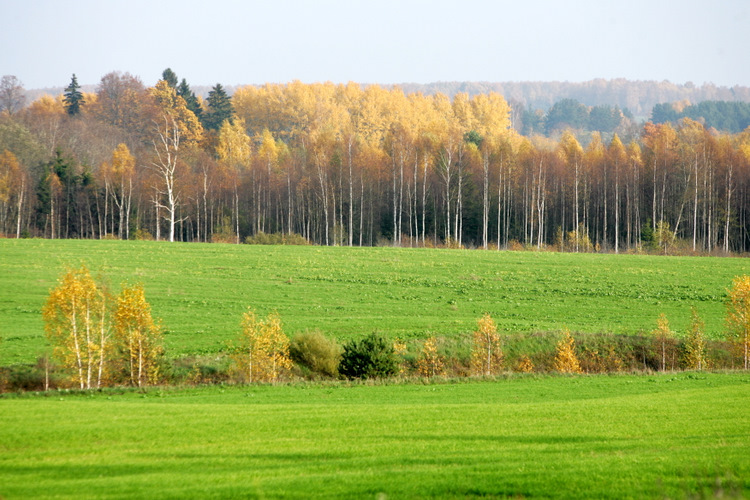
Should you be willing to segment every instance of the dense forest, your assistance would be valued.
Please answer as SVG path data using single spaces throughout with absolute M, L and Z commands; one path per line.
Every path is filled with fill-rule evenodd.
M 698 85 L 688 82 L 684 84 L 677 84 L 667 81 L 634 81 L 621 79 L 596 79 L 584 82 L 500 82 L 496 83 L 484 82 L 441 82 L 426 84 L 402 84 L 398 85 L 407 93 L 422 93 L 429 95 L 440 93 L 452 97 L 459 93 L 464 93 L 471 96 L 493 92 L 501 94 L 514 108 L 545 112 L 561 100 L 568 99 L 577 101 L 587 106 L 610 106 L 628 110 L 639 119 L 647 119 L 655 105 L 674 102 L 731 101 L 750 102 L 750 87 L 737 85 L 732 87 L 719 86 L 709 83 Z
M 61 95 L 44 95 L 26 104 L 24 89 L 16 77 L 4 76 L 0 90 L 0 232 L 9 237 L 88 238 L 152 238 L 169 240 L 241 242 L 264 233 L 297 234 L 314 243 L 329 245 L 436 245 L 502 248 L 528 246 L 574 251 L 625 251 L 746 252 L 750 243 L 750 131 L 722 133 L 689 118 L 657 124 L 637 124 L 617 104 L 583 105 L 571 98 L 550 107 L 540 125 L 547 132 L 555 108 L 580 114 L 587 131 L 561 117 L 547 136 L 523 133 L 514 122 L 514 106 L 499 93 L 424 93 L 374 85 L 293 82 L 236 88 L 232 96 L 218 83 L 204 99 L 168 68 L 154 87 L 147 87 L 137 76 L 116 72 L 104 75 L 94 92 L 82 92 L 75 75 Z

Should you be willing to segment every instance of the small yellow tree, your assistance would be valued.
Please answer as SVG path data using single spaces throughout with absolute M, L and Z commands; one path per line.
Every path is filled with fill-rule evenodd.
M 662 371 L 666 370 L 667 358 L 668 353 L 674 345 L 674 333 L 670 330 L 669 322 L 665 314 L 663 312 L 657 320 L 657 328 L 652 331 L 660 356 L 660 370 Z
M 706 350 L 706 340 L 704 331 L 705 325 L 698 314 L 696 309 L 692 308 L 691 330 L 685 342 L 685 349 L 684 360 L 686 369 L 699 370 L 703 370 L 707 368 Z
M 151 308 L 145 297 L 143 286 L 139 284 L 129 287 L 124 287 L 117 299 L 117 305 L 114 315 L 115 337 L 122 364 L 131 385 L 140 387 L 158 382 L 160 373 L 160 364 L 164 351 L 162 346 L 160 329 L 155 323 L 151 314 Z
M 727 314 L 726 323 L 727 325 L 728 339 L 733 346 L 736 355 L 743 360 L 743 366 L 745 370 L 750 369 L 750 275 L 737 276 L 733 281 L 732 288 L 728 291 Z
M 579 361 L 575 353 L 575 342 L 569 330 L 566 328 L 563 332 L 563 337 L 557 344 L 553 369 L 561 373 L 582 373 Z
M 52 290 L 42 310 L 42 314 L 47 336 L 54 349 L 54 354 L 64 367 L 72 371 L 72 380 L 82 389 L 98 388 L 102 385 L 107 373 L 107 365 L 111 349 L 109 342 L 110 332 L 109 306 L 110 300 L 108 294 L 96 284 L 86 267 L 82 266 L 79 270 L 68 270 L 61 278 L 57 287 Z
M 283 332 L 280 317 L 276 312 L 270 313 L 265 321 L 259 320 L 252 309 L 242 315 L 242 332 L 239 339 L 239 345 L 234 347 L 231 357 L 235 362 L 238 370 L 249 383 L 256 382 L 276 382 L 293 366 L 289 353 L 289 339 Z
M 485 313 L 485 315 L 477 321 L 477 329 L 474 333 L 473 338 L 471 360 L 471 370 L 474 375 L 485 376 L 496 374 L 502 366 L 503 354 L 500 343 L 500 339 L 495 322 L 491 317 L 489 313 Z
M 524 355 L 519 359 L 517 367 L 517 371 L 523 373 L 532 373 L 534 369 L 533 363 L 528 355 Z
M 430 377 L 439 376 L 444 373 L 444 361 L 442 356 L 438 353 L 436 337 L 432 336 L 425 341 L 421 355 L 417 362 L 418 374 L 424 377 Z

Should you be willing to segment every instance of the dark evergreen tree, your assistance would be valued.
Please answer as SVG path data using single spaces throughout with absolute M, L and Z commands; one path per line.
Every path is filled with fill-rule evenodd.
M 383 337 L 375 333 L 371 334 L 360 340 L 351 340 L 345 345 L 338 371 L 345 377 L 370 379 L 387 377 L 396 373 L 398 369 L 398 361 L 392 344 Z
M 481 147 L 483 141 L 483 137 L 475 130 L 468 131 L 464 135 L 464 141 L 468 143 L 473 143 L 477 148 Z
M 188 109 L 194 113 L 196 117 L 200 120 L 203 112 L 200 102 L 195 94 L 191 89 L 184 78 L 182 80 L 176 89 L 177 95 L 182 97 L 185 101 Z
M 544 133 L 545 127 L 545 118 L 543 110 L 535 110 L 527 109 L 523 111 L 522 121 L 522 126 L 520 130 L 521 134 L 528 136 Z
M 667 122 L 676 122 L 678 118 L 678 114 L 670 103 L 662 103 L 660 104 L 656 104 L 652 109 L 651 117 L 651 121 L 655 124 L 659 124 Z
M 652 223 L 651 219 L 647 217 L 646 223 L 642 226 L 641 231 L 641 241 L 644 247 L 650 250 L 654 250 L 658 248 L 658 244 Z
M 230 97 L 223 88 L 221 84 L 216 84 L 209 93 L 207 101 L 207 112 L 203 114 L 202 121 L 205 128 L 213 130 L 218 130 L 224 121 L 232 118 L 234 112 Z
M 579 130 L 587 128 L 589 119 L 589 112 L 587 107 L 574 99 L 562 99 L 553 105 L 547 114 L 546 123 L 547 134 L 550 135 L 556 131 L 568 128 Z
M 80 91 L 80 86 L 77 81 L 77 76 L 73 74 L 69 86 L 65 89 L 64 100 L 64 105 L 65 109 L 70 116 L 74 116 L 80 114 L 81 106 L 85 103 L 83 95 Z
M 594 131 L 605 132 L 612 132 L 620 123 L 623 116 L 619 108 L 608 105 L 599 105 L 591 108 L 589 115 L 589 129 Z
M 177 87 L 178 78 L 171 68 L 168 68 L 163 71 L 162 76 L 162 80 L 166 81 L 169 86 L 173 88 Z

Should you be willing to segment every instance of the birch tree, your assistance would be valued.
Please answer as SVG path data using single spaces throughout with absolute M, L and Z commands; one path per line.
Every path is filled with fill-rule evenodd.
M 157 211 L 165 210 L 169 229 L 169 242 L 174 241 L 180 197 L 176 180 L 181 148 L 194 145 L 201 140 L 203 131 L 201 126 L 194 114 L 187 107 L 183 98 L 177 95 L 175 89 L 170 86 L 162 79 L 151 91 L 153 97 L 159 110 L 158 115 L 154 122 L 154 137 L 152 141 L 155 155 L 151 165 L 160 181 L 158 186 L 155 186 L 155 195 L 153 201 Z M 157 220 L 157 234 L 159 234 L 158 228 L 159 220 Z
M 135 172 L 135 158 L 131 155 L 129 150 L 125 144 L 121 142 L 113 152 L 110 172 L 112 176 L 111 181 L 113 185 L 112 194 L 114 202 L 119 211 L 118 237 L 122 239 L 129 239 L 129 220 L 133 188 L 133 179 Z
M 575 352 L 575 342 L 569 330 L 565 329 L 563 332 L 563 336 L 557 344 L 554 362 L 554 370 L 563 373 L 582 373 L 579 361 Z
M 145 297 L 143 286 L 139 284 L 123 288 L 117 299 L 117 305 L 114 315 L 114 328 L 119 358 L 130 385 L 141 387 L 158 382 L 160 375 L 160 366 L 164 351 L 162 345 L 161 330 L 155 323 L 151 314 L 151 308 Z
M 735 278 L 728 293 L 726 325 L 727 325 L 727 336 L 734 349 L 735 353 L 742 361 L 742 367 L 746 370 L 750 369 L 750 276 L 744 275 Z
M 72 381 L 82 389 L 89 389 L 101 387 L 107 374 L 111 350 L 110 337 L 110 298 L 106 291 L 96 284 L 85 265 L 79 269 L 67 271 L 61 278 L 57 287 L 51 291 L 42 311 L 47 337 L 54 348 L 54 354 L 65 368 L 72 372 Z
M 436 337 L 432 336 L 425 341 L 424 343 L 422 352 L 417 362 L 418 373 L 424 377 L 433 377 L 443 375 L 444 371 L 444 358 L 438 353 L 437 341 Z
M 234 120 L 224 120 L 220 128 L 219 133 L 218 144 L 216 150 L 218 158 L 227 165 L 230 171 L 234 189 L 233 204 L 233 211 L 234 226 L 236 237 L 236 242 L 240 243 L 239 220 L 239 197 L 238 188 L 239 180 L 249 164 L 251 156 L 251 141 L 245 130 L 245 123 L 243 119 L 238 119 Z
M 657 328 L 651 332 L 653 336 L 658 349 L 660 368 L 661 371 L 666 370 L 668 354 L 670 354 L 674 344 L 674 334 L 671 329 L 666 315 L 662 313 L 657 320 Z
M 242 332 L 238 340 L 238 345 L 232 347 L 232 352 L 231 356 L 235 363 L 237 370 L 248 383 L 259 382 L 277 382 L 293 366 L 289 354 L 289 339 L 283 332 L 280 316 L 276 313 L 270 313 L 265 320 L 259 319 L 251 309 L 242 315 Z
M 484 316 L 477 321 L 477 328 L 474 332 L 473 337 L 471 359 L 471 370 L 474 375 L 487 376 L 496 374 L 502 366 L 503 356 L 500 340 L 496 324 L 488 312 Z
M 691 320 L 690 331 L 685 343 L 685 348 L 684 361 L 686 369 L 703 370 L 707 368 L 706 338 L 705 335 L 705 325 L 698 314 L 696 309 L 692 307 L 691 316 Z

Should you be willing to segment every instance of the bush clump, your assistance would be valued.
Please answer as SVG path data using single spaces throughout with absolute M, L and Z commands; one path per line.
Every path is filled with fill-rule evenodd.
M 347 378 L 361 378 L 366 379 L 387 377 L 398 373 L 398 360 L 393 345 L 380 335 L 373 333 L 360 340 L 351 340 L 345 345 L 338 371 Z
M 245 237 L 245 244 L 264 245 L 309 245 L 309 242 L 301 235 L 295 233 L 291 234 L 273 233 L 268 234 L 261 231 L 251 236 Z
M 338 377 L 338 369 L 342 354 L 341 347 L 333 340 L 328 338 L 318 330 L 313 332 L 308 332 L 297 335 L 291 342 L 289 348 L 289 353 L 292 360 L 299 365 L 312 373 L 329 377 Z

